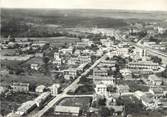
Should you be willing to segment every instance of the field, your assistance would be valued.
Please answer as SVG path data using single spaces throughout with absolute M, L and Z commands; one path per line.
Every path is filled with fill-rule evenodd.
M 44 75 L 40 73 L 34 73 L 31 75 L 28 74 L 22 75 L 9 74 L 0 78 L 1 83 L 9 84 L 13 82 L 19 82 L 17 81 L 21 82 L 24 82 L 36 85 L 40 85 L 42 84 L 47 86 L 52 84 L 53 82 L 52 78 L 48 76 Z
M 91 98 L 87 97 L 81 97 L 83 98 L 79 97 L 81 98 L 65 98 L 61 100 L 58 104 L 58 105 L 67 106 L 73 106 L 80 107 L 84 110 L 82 111 L 85 111 L 89 108 L 91 100 Z

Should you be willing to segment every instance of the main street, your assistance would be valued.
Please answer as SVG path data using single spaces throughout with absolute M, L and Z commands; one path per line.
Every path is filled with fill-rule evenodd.
M 91 67 L 84 72 L 77 78 L 75 78 L 77 79 L 73 81 L 69 86 L 65 88 L 63 92 L 60 94 L 59 94 L 54 98 L 42 109 L 38 112 L 37 111 L 36 115 L 33 116 L 35 117 L 41 117 L 42 116 L 51 108 L 59 101 L 65 97 L 67 96 L 67 92 L 69 92 L 71 90 L 75 89 L 78 84 L 78 83 L 82 77 L 88 74 L 92 69 L 98 65 L 100 61 L 106 58 L 106 54 L 104 54 L 101 58 L 96 61 L 95 62 Z M 32 115 L 30 116 L 32 117 Z

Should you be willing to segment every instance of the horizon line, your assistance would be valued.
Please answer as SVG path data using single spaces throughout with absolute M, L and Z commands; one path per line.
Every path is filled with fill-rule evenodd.
M 38 8 L 40 7 L 36 8 L 32 8 L 34 7 L 30 8 L 26 7 L 27 8 L 15 7 L 1 7 L 1 9 L 25 9 L 29 10 L 34 9 L 43 9 L 48 10 L 46 9 L 51 10 L 112 10 L 127 11 L 142 12 L 167 12 L 167 10 L 147 10 L 133 9 L 115 9 L 101 8 Z

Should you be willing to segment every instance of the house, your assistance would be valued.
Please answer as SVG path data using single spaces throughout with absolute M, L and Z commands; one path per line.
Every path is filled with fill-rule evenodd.
M 128 93 L 130 88 L 129 87 L 128 85 L 117 85 L 117 92 L 120 94 L 124 93 Z
M 78 57 L 72 57 L 68 60 L 68 64 L 71 65 L 75 65 L 80 62 L 79 61 Z
M 41 57 L 34 57 L 30 59 L 25 63 L 29 64 L 31 69 L 34 70 L 39 70 L 40 68 L 44 63 Z
M 83 72 L 88 64 L 89 63 L 82 63 L 84 64 L 80 64 L 77 68 L 78 73 L 79 72 Z
M 55 115 L 64 116 L 62 115 L 67 116 L 79 117 L 80 113 L 81 115 L 81 111 L 80 107 L 68 106 L 60 106 L 56 105 L 54 109 L 54 113 Z
M 39 93 L 43 93 L 45 91 L 46 87 L 47 86 L 41 85 L 40 85 L 36 87 L 35 92 Z
M 128 57 L 129 53 L 129 48 L 118 48 L 114 51 L 111 51 L 111 53 L 114 57 L 115 54 L 115 56 L 119 56 Z
M 158 100 L 158 106 L 164 109 L 167 109 L 167 99 L 166 98 L 162 98 Z
M 81 39 L 81 41 L 79 42 L 77 42 L 76 47 L 80 48 L 84 48 L 90 46 L 92 46 L 90 45 L 94 43 L 88 39 Z
M 35 53 L 35 57 L 39 57 L 43 58 L 43 53 Z
M 96 94 L 104 96 L 107 96 L 108 92 L 107 94 L 107 85 L 103 83 L 98 83 L 100 84 L 96 84 L 95 90 Z
M 147 42 L 149 41 L 145 41 L 144 40 L 143 45 L 149 47 L 151 45 L 156 45 L 156 42 L 149 42 L 151 41 Z
M 54 56 L 55 59 L 60 58 L 60 56 L 58 52 L 56 52 L 55 51 Z
M 60 88 L 60 84 L 54 84 L 50 87 L 49 88 L 51 92 L 51 95 L 54 96 L 56 96 L 59 92 Z
M 108 60 L 103 60 L 97 65 L 100 67 L 115 67 L 116 63 L 116 61 Z
M 75 56 L 79 56 L 81 54 L 81 50 L 77 49 L 76 49 L 74 53 Z
M 143 105 L 149 109 L 155 108 L 155 103 L 153 99 L 153 95 L 149 93 L 145 93 L 145 94 L 141 96 L 141 100 Z
M 121 68 L 120 72 L 125 79 L 133 78 L 132 77 L 132 71 L 126 68 L 122 69 Z
M 141 59 L 141 58 L 146 56 L 146 50 L 139 48 L 135 48 L 133 51 L 133 58 L 140 59 Z
M 36 107 L 36 105 L 34 101 L 28 101 L 24 103 L 17 109 L 16 114 L 20 115 L 21 116 L 22 116 L 29 113 L 31 111 Z
M 112 41 L 108 39 L 100 39 L 100 41 L 102 44 L 103 45 L 107 47 L 111 47 L 113 45 L 113 41 Z
M 94 68 L 93 71 L 93 76 L 108 76 L 108 71 L 105 69 L 100 68 L 102 69 L 98 68 L 100 69 L 97 68 Z
M 134 96 L 140 100 L 141 100 L 141 98 L 144 94 L 145 96 L 145 93 L 141 91 L 135 91 Z
M 151 83 L 153 85 L 158 85 L 158 86 L 162 84 L 162 79 L 159 77 L 155 75 L 149 75 L 148 79 Z
M 60 57 L 59 53 L 57 52 L 54 53 L 54 58 L 52 63 L 54 64 L 61 65 L 62 61 L 62 59 Z
M 33 44 L 31 45 L 33 49 L 40 48 L 44 47 L 46 44 L 46 42 L 42 41 L 36 41 L 38 42 L 33 42 Z
M 7 88 L 2 86 L 0 86 L 0 95 L 1 95 L 7 91 Z
M 52 63 L 54 64 L 61 65 L 62 63 L 62 59 L 61 58 L 58 58 L 54 59 Z
M 61 52 L 64 54 L 68 54 L 66 53 L 71 54 L 72 54 L 73 50 L 72 46 L 70 49 L 70 47 L 68 48 L 63 48 L 59 50 L 59 54 Z
M 95 84 L 102 83 L 106 84 L 107 85 L 114 85 L 115 83 L 115 78 L 114 78 L 111 76 L 93 76 L 93 81 Z
M 164 94 L 163 89 L 160 87 L 151 87 L 149 90 L 150 93 L 154 95 L 155 98 L 158 98 L 163 96 Z
M 78 73 L 76 68 L 70 68 L 66 70 L 64 70 L 64 75 L 65 79 L 69 80 L 71 78 L 75 78 L 77 76 L 77 72 Z
M 95 53 L 95 52 L 89 49 L 84 49 L 82 52 L 83 55 L 94 55 Z
M 11 85 L 13 93 L 14 92 L 29 92 L 29 83 L 20 83 L 16 82 Z
M 89 42 L 77 42 L 76 47 L 79 48 L 84 48 L 90 46 Z
M 39 64 L 35 63 L 34 63 L 30 65 L 30 68 L 33 70 L 39 70 L 40 66 Z
M 80 64 L 87 63 L 91 63 L 91 57 L 89 56 L 80 56 L 78 57 L 79 61 Z

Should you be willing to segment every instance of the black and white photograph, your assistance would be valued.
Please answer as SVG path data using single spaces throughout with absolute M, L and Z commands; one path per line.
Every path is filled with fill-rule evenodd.
M 0 0 L 0 117 L 167 117 L 167 0 Z

